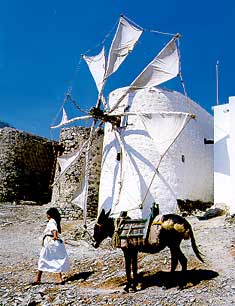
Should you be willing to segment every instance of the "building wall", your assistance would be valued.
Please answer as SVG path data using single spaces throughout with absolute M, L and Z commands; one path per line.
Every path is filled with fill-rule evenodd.
M 235 195 L 234 191 L 235 179 L 235 167 L 233 155 L 235 157 L 235 122 L 234 120 L 235 116 L 235 97 L 229 97 L 229 103 L 221 105 L 214 106 L 214 199 L 215 203 L 222 203 L 228 205 L 230 209 L 230 213 L 233 214 L 235 213 Z
M 72 203 L 72 199 L 80 187 L 84 177 L 84 156 L 85 148 L 82 156 L 58 179 L 57 179 L 61 172 L 58 162 L 57 164 L 54 183 L 56 182 L 53 186 L 52 201 L 52 205 L 59 207 L 63 216 L 71 219 L 83 217 L 83 211 L 76 204 Z M 90 152 L 89 169 L 89 183 L 87 207 L 87 216 L 92 218 L 97 216 L 99 182 L 101 167 L 101 159 L 103 140 L 103 129 L 95 137 L 92 143 Z M 60 137 L 60 143 L 63 148 L 63 155 L 71 153 L 79 149 L 82 144 L 89 138 L 90 128 L 86 128 L 78 126 L 76 127 L 65 128 L 61 130 Z
M 191 120 L 163 159 L 159 169 L 160 174 L 156 176 L 151 187 L 151 193 L 156 202 L 160 204 L 161 213 L 167 213 L 175 210 L 177 199 L 186 200 L 208 202 L 213 202 L 213 145 L 204 143 L 204 139 L 213 139 L 213 117 L 196 103 L 177 92 L 156 88 L 139 90 L 126 97 L 119 106 L 118 111 L 124 110 L 128 104 L 130 106 L 129 111 L 144 112 L 170 111 L 183 112 L 189 112 L 196 115 L 196 120 Z M 143 138 L 143 127 L 138 126 L 138 118 L 129 116 L 128 123 L 134 131 L 131 141 L 131 147 L 142 154 L 141 159 L 145 160 L 149 165 L 139 171 L 146 182 L 150 182 L 152 175 L 151 169 L 157 166 L 157 161 L 159 157 L 158 153 L 148 137 Z M 103 178 L 101 177 L 103 185 L 107 187 L 112 180 L 112 173 L 103 166 Z M 109 100 L 111 105 L 115 103 L 125 90 L 124 88 L 113 91 L 110 95 Z M 100 192 L 101 200 L 101 205 L 107 200 L 112 191 L 106 187 Z M 104 146 L 110 141 L 104 138 Z M 115 160 L 115 155 L 109 158 Z
M 35 201 L 41 203 L 48 203 L 51 199 L 51 191 L 50 184 L 54 176 L 54 167 L 56 159 L 56 155 L 57 143 L 28 133 L 22 132 L 10 127 L 7 127 L 0 129 L 0 202 L 25 201 Z

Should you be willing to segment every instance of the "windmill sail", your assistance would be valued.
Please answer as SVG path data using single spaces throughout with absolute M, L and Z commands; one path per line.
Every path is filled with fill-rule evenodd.
M 84 149 L 84 148 L 88 142 L 88 140 L 81 145 L 79 149 L 74 152 L 58 157 L 57 160 L 60 166 L 60 173 L 56 180 L 54 181 L 53 185 L 55 185 L 61 177 L 70 167 L 81 155 Z
M 149 114 L 144 114 L 140 115 L 141 120 L 142 120 L 150 136 L 153 140 L 160 155 L 163 156 L 174 142 L 185 126 L 191 118 L 191 114 L 187 113 L 167 112 L 161 112 L 157 113 Z
M 101 92 L 103 85 L 104 78 L 105 72 L 105 64 L 106 66 L 105 57 L 105 53 L 104 46 L 101 51 L 98 55 L 94 56 L 83 56 L 84 60 L 85 60 L 94 79 L 99 93 Z
M 58 125 L 54 126 L 51 126 L 51 128 L 58 128 L 63 126 L 67 124 L 68 120 L 68 118 L 65 110 L 63 107 L 62 112 L 62 117 L 61 121 Z
M 134 89 L 139 89 L 139 88 L 156 86 L 165 82 L 177 76 L 179 72 L 179 56 L 178 51 L 174 37 L 161 51 L 145 69 L 141 73 L 133 82 L 130 87 Z
M 121 64 L 132 50 L 137 42 L 143 31 L 142 29 L 138 28 L 129 22 L 123 17 L 120 17 L 119 23 L 113 40 L 110 49 L 106 68 L 106 62 L 104 46 L 101 52 L 97 55 L 93 56 L 83 56 L 95 81 L 98 91 L 98 97 L 97 101 L 99 101 L 102 96 L 103 89 L 105 84 L 105 80 L 113 73 L 118 69 Z
M 110 111 L 111 113 L 117 107 L 127 94 L 133 90 L 148 87 L 156 86 L 165 82 L 177 76 L 179 72 L 179 56 L 178 51 L 175 40 L 177 38 L 173 38 L 147 66 L 131 84 L 124 94 L 117 101 Z
M 138 168 L 133 161 L 133 157 L 128 146 L 123 139 L 123 137 L 118 133 L 109 132 L 109 124 L 107 124 L 105 128 L 106 139 L 103 154 L 102 169 L 101 173 L 98 211 L 101 212 L 103 208 L 107 211 L 111 210 L 111 217 L 118 217 L 121 211 L 126 210 L 131 211 L 131 216 L 137 218 L 141 218 L 141 211 L 139 207 L 141 203 L 141 192 Z M 113 179 L 107 184 L 106 178 L 108 173 L 113 173 Z M 120 160 L 116 159 L 118 152 L 122 158 Z M 123 135 L 125 137 L 125 131 Z
M 75 122 L 78 121 L 84 120 L 88 120 L 92 118 L 92 116 L 91 115 L 81 116 L 70 119 L 68 119 L 66 114 L 64 115 L 65 112 L 63 108 L 63 110 L 62 119 L 60 123 L 59 124 L 55 126 L 53 126 L 49 127 L 53 129 L 62 127 Z
M 132 51 L 136 44 L 143 31 L 142 29 L 138 28 L 132 24 L 127 21 L 124 17 L 120 17 L 119 24 L 114 38 L 112 42 L 109 54 L 108 59 L 107 67 L 105 76 L 106 78 L 108 77 L 117 70 L 122 63 L 130 52 Z
M 72 200 L 72 204 L 73 203 L 79 207 L 84 211 L 86 209 L 85 204 L 87 200 L 87 193 L 88 183 L 86 179 L 83 179 L 79 189 L 75 194 Z

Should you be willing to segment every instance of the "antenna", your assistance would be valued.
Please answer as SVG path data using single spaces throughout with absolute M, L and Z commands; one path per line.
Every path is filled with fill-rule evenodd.
M 219 68 L 218 70 L 219 66 L 218 68 L 219 64 L 219 60 L 217 60 L 216 65 L 216 104 L 219 105 L 219 74 L 218 76 Z

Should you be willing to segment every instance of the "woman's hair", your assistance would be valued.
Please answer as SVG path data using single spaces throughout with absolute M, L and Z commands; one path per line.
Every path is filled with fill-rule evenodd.
M 61 234 L 61 224 L 60 226 L 61 217 L 59 212 L 57 208 L 51 207 L 53 208 L 48 209 L 47 214 L 56 221 L 59 234 L 60 232 Z

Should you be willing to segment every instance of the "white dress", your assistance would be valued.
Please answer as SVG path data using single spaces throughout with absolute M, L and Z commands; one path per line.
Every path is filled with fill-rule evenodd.
M 63 241 L 59 239 L 60 240 L 53 240 L 52 233 L 54 230 L 58 231 L 56 222 L 55 220 L 51 218 L 47 224 L 46 228 L 44 231 L 44 237 L 43 246 L 41 250 L 39 259 L 38 264 L 38 270 L 43 271 L 56 273 L 61 272 L 65 272 L 69 271 L 70 265 L 68 255 Z M 48 235 L 50 236 L 45 236 Z

